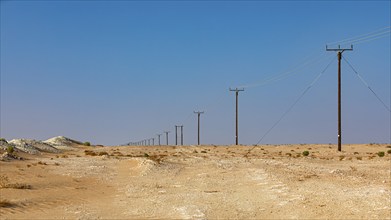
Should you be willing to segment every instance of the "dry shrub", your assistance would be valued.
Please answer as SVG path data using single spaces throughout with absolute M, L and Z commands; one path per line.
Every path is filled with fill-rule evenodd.
M 85 155 L 93 156 L 97 156 L 97 153 L 93 151 L 90 150 L 86 150 L 84 151 Z
M 32 188 L 31 185 L 27 184 L 17 183 L 11 183 L 13 184 L 8 184 L 3 187 L 4 188 L 20 189 L 30 189 Z
M 362 157 L 359 156 L 355 158 L 358 160 L 362 160 Z
M 21 189 L 31 189 L 31 185 L 19 183 L 9 183 L 9 181 L 8 177 L 4 175 L 0 175 L 0 188 L 4 188 Z
M 341 161 L 346 157 L 342 155 L 340 156 L 339 157 L 340 162 Z
M 99 152 L 98 156 L 99 154 L 99 156 L 108 155 L 108 153 L 106 152 Z
M 16 204 L 13 203 L 8 201 L 9 200 L 1 199 L 0 200 L 0 207 L 3 208 L 12 207 L 16 205 Z

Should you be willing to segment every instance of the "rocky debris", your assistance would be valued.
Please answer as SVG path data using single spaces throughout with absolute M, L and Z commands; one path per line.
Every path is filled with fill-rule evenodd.
M 9 161 L 14 159 L 18 160 L 22 160 L 23 158 L 16 155 L 12 153 L 4 152 L 6 153 L 3 153 L 0 157 L 0 161 Z
M 49 144 L 57 148 L 57 149 L 61 149 L 66 148 L 66 149 L 71 148 L 76 145 L 82 145 L 83 143 L 71 139 L 63 136 L 59 136 L 57 137 L 51 138 L 45 141 L 42 142 L 48 144 Z
M 40 152 L 59 153 L 61 152 L 60 150 L 56 148 L 49 144 L 45 143 L 41 141 L 32 140 L 24 139 L 16 139 L 9 142 L 13 144 L 14 144 L 16 148 L 20 150 L 28 153 L 37 154 L 37 151 Z
M 0 149 L 3 150 L 8 150 L 6 149 L 10 146 L 13 146 L 7 142 L 7 141 L 2 139 L 1 141 L 0 139 Z
M 15 148 L 21 151 L 31 154 L 40 154 L 40 153 L 39 149 L 32 145 L 30 141 L 22 139 L 14 139 L 9 142 L 10 145 L 11 143 L 14 147 Z

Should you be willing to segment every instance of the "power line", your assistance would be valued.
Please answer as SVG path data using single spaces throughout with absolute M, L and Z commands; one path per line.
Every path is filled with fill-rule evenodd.
M 327 45 L 331 45 L 344 44 L 350 44 L 354 42 L 354 41 L 358 41 L 358 39 L 367 38 L 372 36 L 373 38 L 373 34 L 374 35 L 378 36 L 377 35 L 385 33 L 389 33 L 390 31 L 391 26 L 388 26 L 374 31 L 368 32 L 370 33 L 363 34 L 353 37 L 348 38 L 343 40 L 337 41 L 335 42 L 327 43 Z M 383 31 L 387 29 L 389 30 L 385 31 Z M 380 32 L 382 33 L 377 33 Z
M 387 111 L 391 112 L 390 108 L 385 104 L 382 100 L 374 91 L 369 85 L 363 78 L 355 69 L 347 59 L 343 56 L 342 58 L 343 58 L 346 63 L 347 63 L 357 76 L 364 85 L 370 90 L 381 103 L 387 110 Z
M 263 80 L 257 83 L 249 84 L 240 86 L 238 86 L 242 88 L 246 88 L 262 86 L 278 81 L 282 80 L 298 72 L 308 66 L 313 65 L 316 63 L 317 63 L 323 59 L 326 54 L 327 53 L 322 53 L 321 55 L 314 58 L 311 57 L 306 59 L 301 63 L 300 64 L 295 66 L 288 70 L 270 77 L 266 78 Z
M 333 56 L 333 58 L 321 72 L 317 76 L 311 83 L 301 94 L 293 103 L 282 115 L 271 127 L 271 128 L 267 130 L 267 131 L 260 139 L 256 144 L 258 145 L 282 120 L 295 106 L 310 89 L 320 78 L 323 74 L 329 67 L 334 60 L 335 59 Z M 251 148 L 247 154 L 250 153 L 251 150 L 255 148 L 255 146 L 252 148 Z

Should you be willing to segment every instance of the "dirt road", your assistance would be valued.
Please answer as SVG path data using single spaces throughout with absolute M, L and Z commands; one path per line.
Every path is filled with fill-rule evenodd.
M 1 219 L 163 219 L 296 219 L 330 218 L 335 219 L 391 219 L 391 191 L 390 164 L 391 154 L 387 154 L 387 145 L 344 145 L 344 152 L 337 152 L 333 145 L 281 145 L 279 146 L 258 146 L 247 154 L 251 146 L 198 146 L 100 147 L 81 147 L 58 154 L 21 155 L 27 159 L 19 161 L 0 162 L 0 184 L 4 187 L 0 188 L 2 205 L 0 212 Z M 18 184 L 30 186 L 25 188 L 12 187 Z M 385 152 L 385 156 L 381 157 L 376 154 L 381 151 Z M 303 151 L 309 151 L 309 156 L 303 156 Z

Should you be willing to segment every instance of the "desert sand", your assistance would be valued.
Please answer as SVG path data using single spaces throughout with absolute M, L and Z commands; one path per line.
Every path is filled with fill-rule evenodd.
M 326 144 L 278 145 L 257 146 L 249 153 L 251 146 L 87 146 L 73 144 L 72 147 L 61 147 L 60 153 L 46 152 L 31 154 L 20 151 L 15 153 L 24 160 L 14 159 L 0 161 L 0 219 L 7 219 L 391 219 L 391 182 L 390 173 L 391 145 L 380 144 L 343 145 L 343 152 L 338 152 L 335 145 Z M 303 151 L 309 151 L 308 157 L 303 155 Z M 385 152 L 385 156 L 379 156 L 377 152 Z

